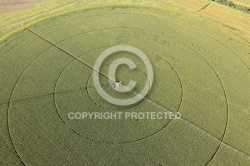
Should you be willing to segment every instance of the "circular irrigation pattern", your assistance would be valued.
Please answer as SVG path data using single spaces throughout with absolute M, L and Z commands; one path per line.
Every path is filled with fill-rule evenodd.
M 1 103 L 3 130 L 6 142 L 15 151 L 9 153 L 15 162 L 25 165 L 88 165 L 200 165 L 215 164 L 220 161 L 227 162 L 241 162 L 243 165 L 249 163 L 249 145 L 242 140 L 249 138 L 249 134 L 241 134 L 246 131 L 249 123 L 244 120 L 250 117 L 250 113 L 246 111 L 250 98 L 249 90 L 250 75 L 249 68 L 250 62 L 249 58 L 250 46 L 238 40 L 236 36 L 220 25 L 214 24 L 199 16 L 171 8 L 163 10 L 153 8 L 120 6 L 118 7 L 106 7 L 74 12 L 52 18 L 27 28 L 1 45 L 1 51 L 0 62 L 2 99 Z M 150 90 L 144 99 L 132 105 L 124 107 L 111 104 L 102 98 L 97 92 L 93 82 L 93 67 L 96 60 L 103 51 L 117 45 L 130 45 L 139 49 L 147 55 L 154 69 L 154 81 Z M 112 95 L 123 99 L 134 96 L 136 92 L 142 90 L 148 79 L 147 70 L 143 62 L 131 52 L 116 52 L 104 61 L 100 69 L 100 84 L 105 91 Z M 100 119 L 69 119 L 69 113 L 84 112 L 132 112 L 157 112 L 168 111 L 181 113 L 181 119 L 114 119 L 110 120 Z M 107 77 L 110 65 L 118 58 L 126 58 L 131 60 L 136 64 L 137 68 L 130 70 L 128 66 L 119 66 L 116 77 L 125 85 L 131 80 L 135 80 L 137 84 L 133 92 L 121 94 L 114 90 Z M 234 156 L 228 161 L 228 155 Z

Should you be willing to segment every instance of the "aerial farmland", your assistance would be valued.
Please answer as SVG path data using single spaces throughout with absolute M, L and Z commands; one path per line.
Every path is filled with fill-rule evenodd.
M 0 0 L 0 166 L 144 166 L 250 166 L 250 2 L 243 0 L 108 0 Z

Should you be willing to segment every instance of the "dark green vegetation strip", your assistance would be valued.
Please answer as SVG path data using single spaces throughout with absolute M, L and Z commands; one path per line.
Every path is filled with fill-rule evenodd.
M 248 7 L 244 7 L 246 6 L 239 5 L 231 1 L 225 0 L 210 0 L 224 5 L 225 5 L 230 7 L 234 9 L 235 9 L 248 13 L 250 13 L 250 8 Z

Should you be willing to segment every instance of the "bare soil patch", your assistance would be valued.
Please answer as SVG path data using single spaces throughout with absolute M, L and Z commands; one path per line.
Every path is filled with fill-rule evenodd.
M 16 11 L 25 10 L 32 7 L 32 4 L 36 2 L 43 1 L 41 0 L 1 0 L 0 3 L 0 13 L 6 13 Z

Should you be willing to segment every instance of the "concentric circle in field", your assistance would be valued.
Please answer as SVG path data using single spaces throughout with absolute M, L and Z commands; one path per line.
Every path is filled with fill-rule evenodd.
M 86 65 L 76 60 L 71 63 L 67 66 L 59 77 L 56 88 L 55 103 L 59 114 L 63 121 L 68 124 L 73 131 L 86 138 L 97 142 L 114 143 L 125 143 L 137 141 L 147 138 L 158 132 L 168 124 L 168 120 L 164 119 L 158 120 L 141 119 L 137 118 L 131 119 L 113 117 L 117 119 L 109 120 L 92 119 L 86 118 L 78 121 L 69 119 L 68 115 L 73 112 L 75 116 L 79 112 L 111 112 L 115 114 L 115 112 L 139 112 L 161 111 L 155 105 L 150 104 L 148 100 L 139 102 L 133 105 L 124 107 L 114 105 L 106 101 L 99 95 L 94 87 L 92 75 L 92 72 L 88 78 L 84 73 L 86 69 Z M 181 102 L 182 94 L 181 84 L 178 76 L 172 67 L 164 60 L 161 65 L 165 65 L 164 70 L 157 70 L 158 73 L 165 73 L 157 80 L 165 83 L 161 88 L 161 91 L 172 94 L 169 98 L 169 102 L 165 101 L 165 105 L 172 108 L 174 112 L 178 111 L 179 106 Z M 140 92 L 148 78 L 145 72 L 143 72 L 143 64 L 140 64 L 138 59 L 133 58 L 133 54 L 121 52 L 113 55 L 99 71 L 106 75 L 110 64 L 109 62 L 120 57 L 125 57 L 133 59 L 138 65 L 137 69 L 131 71 L 124 66 L 121 66 L 117 72 L 117 79 L 123 81 L 126 86 L 128 81 L 133 80 L 137 82 L 136 90 Z M 125 99 L 135 95 L 134 91 L 127 93 L 120 93 L 116 91 L 110 86 L 109 81 L 106 77 L 100 76 L 101 83 L 106 92 L 110 93 L 111 96 L 116 96 L 122 99 Z M 103 49 L 96 49 L 98 50 L 88 52 L 87 54 L 82 55 L 82 57 L 91 57 L 97 55 Z M 69 79 L 68 75 L 72 75 L 72 79 Z M 165 82 L 168 79 L 172 81 Z M 66 93 L 59 93 L 61 92 L 68 92 Z M 125 30 L 124 35 L 127 33 Z
M 131 70 L 126 70 L 127 67 L 124 65 L 117 69 L 120 70 L 115 73 L 117 73 L 116 78 L 117 81 L 115 82 L 111 80 L 107 80 L 107 78 L 101 75 L 99 76 L 101 77 L 100 81 L 103 88 L 110 96 L 117 96 L 118 94 L 119 99 L 124 99 L 128 98 L 128 96 L 132 97 L 136 95 L 136 91 L 139 92 L 143 89 L 143 87 L 148 79 L 147 74 L 139 68 L 138 67 L 133 70 L 131 71 L 133 72 L 128 72 Z M 92 101 L 96 104 L 105 109 L 110 110 L 122 110 L 130 108 L 142 102 L 143 100 L 138 101 L 140 102 L 135 102 L 135 104 L 131 104 L 127 106 L 118 106 L 114 104 L 110 103 L 104 99 L 98 93 L 93 82 L 93 73 L 89 78 L 87 84 L 87 88 L 88 94 Z M 116 87 L 114 86 L 119 86 L 120 82 L 126 85 L 132 80 L 135 81 L 136 79 L 137 86 L 134 90 L 127 93 L 122 93 L 118 91 L 116 91 Z M 99 69 L 103 72 L 108 73 L 110 70 L 109 66 L 110 67 L 111 65 L 115 65 L 115 63 L 111 63 L 103 66 Z M 118 55 L 116 53 L 116 59 Z
M 248 56 L 250 48 L 232 37 L 231 33 L 219 25 L 207 21 L 199 16 L 171 8 L 163 10 L 153 8 L 120 6 L 118 7 L 104 7 L 74 12 L 52 18 L 27 28 L 6 42 L 1 44 L 0 70 L 1 78 L 1 109 L 5 114 L 1 117 L 9 128 L 5 132 L 9 134 L 18 161 L 26 165 L 197 165 L 215 164 L 230 154 L 230 162 L 248 163 L 249 143 L 242 143 L 243 138 L 250 137 L 241 133 L 247 129 L 247 121 L 245 125 L 240 120 L 250 116 L 249 112 L 245 111 L 249 103 L 250 94 L 248 89 L 250 80 L 249 69 L 250 61 Z M 141 50 L 149 57 L 154 69 L 154 81 L 153 86 L 145 99 L 131 106 L 123 108 L 111 104 L 101 98 L 95 90 L 91 77 L 93 72 L 92 68 L 99 55 L 108 48 L 120 44 L 131 45 Z M 69 119 L 69 112 L 115 112 L 119 111 L 134 112 L 157 112 L 164 111 L 181 112 L 182 118 L 177 120 L 165 119 L 120 119 L 111 120 L 89 119 Z M 107 75 L 108 67 L 116 58 L 126 57 L 134 61 L 138 68 L 132 72 L 125 66 L 120 68 L 117 75 L 118 79 L 126 82 L 132 79 L 138 81 L 137 90 L 141 89 L 147 79 L 145 65 L 131 53 L 117 52 L 102 65 L 102 74 Z M 105 77 L 101 77 L 101 84 L 106 91 L 113 95 L 126 98 L 134 94 L 120 95 L 113 91 Z M 240 112 L 239 119 L 235 118 Z M 240 139 L 234 139 L 238 135 Z

